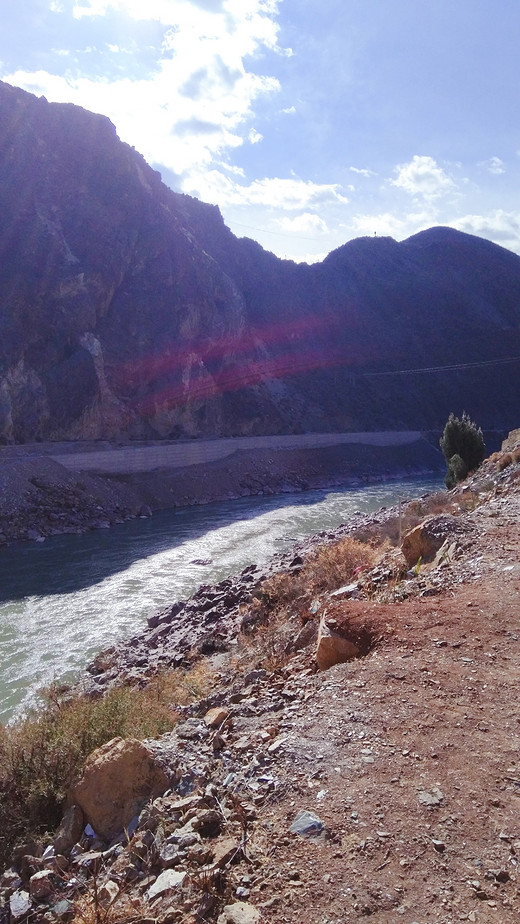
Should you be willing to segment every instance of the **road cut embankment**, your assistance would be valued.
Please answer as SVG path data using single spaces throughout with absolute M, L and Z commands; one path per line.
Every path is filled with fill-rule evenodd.
M 62 533 L 76 533 L 95 528 L 102 528 L 135 516 L 148 515 L 156 510 L 189 506 L 246 496 L 287 493 L 417 474 L 444 469 L 441 452 L 420 433 L 407 431 L 358 434 L 308 434 L 114 446 L 107 443 L 72 443 L 38 444 L 2 448 L 0 472 L 0 544 L 29 539 L 35 540 Z

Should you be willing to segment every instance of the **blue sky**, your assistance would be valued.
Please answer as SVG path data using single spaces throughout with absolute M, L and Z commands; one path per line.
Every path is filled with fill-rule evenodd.
M 69 101 L 109 116 L 123 140 L 135 146 L 173 188 L 219 205 L 226 222 L 236 235 L 251 237 L 282 257 L 313 262 L 351 238 L 377 233 L 401 239 L 431 225 L 444 224 L 482 236 L 520 253 L 520 54 L 520 2 L 514 0 L 188 0 L 25 0 L 4 6 L 0 39 L 0 78 L 53 101 Z

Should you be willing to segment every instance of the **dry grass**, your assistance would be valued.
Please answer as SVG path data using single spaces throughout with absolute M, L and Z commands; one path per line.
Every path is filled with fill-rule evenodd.
M 310 617 L 310 608 L 313 601 L 321 595 L 334 590 L 353 580 L 374 565 L 380 553 L 369 544 L 348 537 L 334 543 L 321 545 L 307 558 L 299 572 L 280 572 L 265 580 L 256 592 L 256 599 L 244 612 L 242 624 L 243 630 L 238 640 L 238 651 L 242 661 L 263 666 L 271 670 L 282 667 L 293 655 L 297 649 L 292 644 Z
M 507 452 L 502 454 L 496 463 L 497 470 L 500 472 L 513 463 L 513 456 L 511 452 Z
M 46 692 L 43 707 L 9 728 L 0 727 L 0 815 L 2 822 L 0 833 L 0 864 L 7 862 L 15 841 L 55 829 L 59 823 L 66 794 L 72 782 L 80 771 L 87 756 L 95 749 L 116 736 L 141 738 L 156 737 L 170 730 L 177 721 L 176 706 L 184 705 L 207 694 L 211 686 L 212 673 L 203 662 L 186 672 L 179 670 L 158 675 L 144 688 L 120 687 L 109 690 L 100 700 L 78 695 L 61 696 L 54 687 Z
M 94 879 L 93 888 L 75 900 L 74 905 L 74 915 L 71 924 L 138 924 L 145 919 L 153 916 L 148 903 L 144 898 L 130 897 L 122 891 L 113 901 L 106 904 L 98 898 L 97 885 Z

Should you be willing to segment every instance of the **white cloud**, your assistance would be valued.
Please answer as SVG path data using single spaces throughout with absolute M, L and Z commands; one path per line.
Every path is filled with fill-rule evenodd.
M 294 105 L 290 106 L 290 107 L 282 109 L 281 111 L 283 114 L 287 114 L 291 115 L 296 113 L 296 109 Z
M 78 0 L 74 8 L 75 17 L 102 16 L 110 10 L 117 10 L 136 20 L 155 19 L 166 28 L 162 54 L 151 76 L 135 80 L 129 75 L 115 80 L 84 74 L 74 78 L 41 71 L 31 73 L 20 71 L 4 76 L 5 80 L 53 101 L 73 103 L 106 115 L 114 122 L 121 138 L 134 146 L 149 160 L 179 175 L 191 175 L 188 185 L 213 164 L 221 162 L 234 149 L 248 140 L 253 143 L 260 140 L 260 132 L 250 126 L 256 99 L 279 92 L 278 79 L 246 69 L 247 59 L 267 49 L 281 53 L 278 43 L 277 0 L 146 0 Z
M 496 209 L 485 215 L 467 215 L 450 222 L 450 226 L 462 231 L 490 240 L 515 252 L 520 254 L 520 211 L 506 211 L 502 209 Z
M 248 139 L 251 144 L 255 144 L 263 140 L 263 135 L 253 128 L 251 128 L 248 135 Z
M 288 253 L 284 254 L 284 258 L 291 260 L 298 263 L 306 263 L 310 265 L 323 261 L 330 251 L 325 251 L 317 253 L 309 253 L 294 255 Z
M 334 202 L 345 204 L 349 201 L 341 194 L 339 184 L 317 184 L 294 177 L 290 178 L 266 178 L 254 181 L 248 185 L 236 184 L 217 170 L 206 172 L 195 178 L 196 186 L 190 188 L 188 179 L 183 183 L 183 191 L 197 195 L 205 201 L 218 204 L 224 207 L 229 205 L 262 206 L 291 211 L 306 209 L 320 204 Z
M 494 175 L 498 175 L 506 173 L 505 166 L 503 162 L 499 157 L 494 156 L 483 162 L 479 162 L 478 166 L 485 168 L 490 173 Z
M 366 177 L 376 176 L 375 172 L 367 168 L 358 168 L 354 166 L 350 166 L 348 170 L 356 174 Z
M 276 222 L 282 230 L 289 232 L 294 232 L 297 234 L 311 235 L 328 233 L 329 230 L 325 221 L 316 214 L 308 212 L 307 212 L 293 218 L 287 217 L 283 217 Z
M 436 224 L 436 213 L 431 209 L 426 209 L 421 211 L 398 215 L 391 212 L 384 212 L 377 214 L 357 214 L 352 220 L 348 228 L 349 236 L 390 236 L 397 240 L 401 240 Z
M 415 197 L 421 197 L 427 200 L 432 200 L 452 191 L 456 188 L 454 182 L 449 176 L 436 162 L 431 156 L 414 155 L 411 162 L 396 166 L 397 179 L 391 181 L 392 185 L 399 187 Z

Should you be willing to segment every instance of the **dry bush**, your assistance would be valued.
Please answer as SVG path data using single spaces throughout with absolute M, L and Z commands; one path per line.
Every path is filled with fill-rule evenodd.
M 320 594 L 337 589 L 374 564 L 377 552 L 369 545 L 349 537 L 331 544 L 323 544 L 310 554 L 299 571 L 280 572 L 266 579 L 256 591 L 254 602 L 245 609 L 242 621 L 242 629 L 245 634 L 257 631 L 263 626 L 270 625 L 276 620 L 286 620 L 290 615 L 305 615 L 313 598 Z
M 334 543 L 321 545 L 310 553 L 299 572 L 281 572 L 265 580 L 257 593 L 264 616 L 298 604 L 305 607 L 312 598 L 318 594 L 336 589 L 350 580 L 357 574 L 373 565 L 375 557 L 374 549 L 366 543 L 348 537 Z
M 376 555 L 375 550 L 368 545 L 349 537 L 331 545 L 321 545 L 317 550 L 306 562 L 301 572 L 300 576 L 305 585 L 309 588 L 312 594 L 334 590 L 346 583 L 361 572 L 370 568 L 375 564 Z
M 99 897 L 97 880 L 94 876 L 91 890 L 80 896 L 74 901 L 74 915 L 71 924 L 140 924 L 144 919 L 152 917 L 148 902 L 142 897 L 129 896 L 123 891 L 113 900 L 105 905 Z
M 175 705 L 183 705 L 204 696 L 211 686 L 211 672 L 204 664 L 198 664 L 187 672 L 178 670 L 158 675 L 143 689 L 125 686 L 109 690 L 103 698 L 93 699 L 80 695 L 63 696 L 53 687 L 46 692 L 43 706 L 7 729 L 0 726 L 0 815 L 2 822 L 0 833 L 0 864 L 7 862 L 15 840 L 53 830 L 59 823 L 66 794 L 75 776 L 79 773 L 86 758 L 93 750 L 117 736 L 141 738 L 155 737 L 172 729 L 177 719 Z
M 499 472 L 503 471 L 505 468 L 512 464 L 513 460 L 512 454 L 508 452 L 502 454 L 500 458 L 497 461 L 496 467 Z
M 184 706 L 203 698 L 213 689 L 215 672 L 211 666 L 205 659 L 201 659 L 187 670 L 179 669 L 162 672 L 155 676 L 147 685 L 142 692 L 145 696 L 146 701 L 154 700 L 159 704 L 167 705 L 169 709 L 179 706 Z M 172 716 L 176 718 L 175 711 Z
M 290 658 L 288 650 L 288 643 L 298 632 L 301 626 L 300 619 L 288 617 L 285 613 L 272 615 L 270 620 L 256 626 L 254 633 L 248 632 L 240 632 L 237 641 L 237 660 L 236 665 L 242 670 L 247 669 L 262 668 L 272 672 L 277 670 L 284 666 Z
M 452 504 L 452 498 L 444 491 L 439 491 L 429 495 L 425 498 L 423 503 L 424 517 L 449 512 Z

